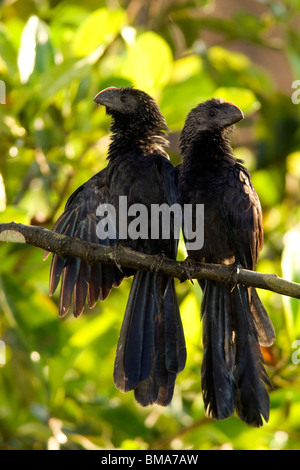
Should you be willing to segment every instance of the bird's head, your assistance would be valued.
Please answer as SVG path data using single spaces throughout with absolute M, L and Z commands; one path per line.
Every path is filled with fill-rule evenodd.
M 120 120 L 129 125 L 132 121 L 138 128 L 140 124 L 144 125 L 154 126 L 162 130 L 168 130 L 164 117 L 163 117 L 155 100 L 146 93 L 140 90 L 131 87 L 125 88 L 110 87 L 101 91 L 95 96 L 94 101 L 100 105 L 105 106 L 107 114 L 111 115 L 115 119 Z
M 230 102 L 225 101 L 222 99 L 216 99 L 214 98 L 199 104 L 198 106 L 191 110 L 187 117 L 182 131 L 180 137 L 180 146 L 183 156 L 193 148 L 198 145 L 199 139 L 205 138 L 206 147 L 209 142 L 215 142 L 220 139 L 224 142 L 227 141 L 228 132 L 234 124 L 243 119 L 243 114 L 239 107 Z
M 105 106 L 108 114 L 113 114 L 118 113 L 126 115 L 138 112 L 139 106 L 140 104 L 138 95 L 134 89 L 128 88 L 124 88 L 110 87 L 101 91 L 95 96 L 94 101 L 100 105 Z
M 187 117 L 186 124 L 198 131 L 206 131 L 221 130 L 229 127 L 243 119 L 243 113 L 239 107 L 230 102 L 214 98 L 200 104 L 191 111 Z

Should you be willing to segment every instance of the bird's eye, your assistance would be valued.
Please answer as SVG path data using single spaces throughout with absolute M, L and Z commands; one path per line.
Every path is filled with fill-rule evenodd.
M 122 95 L 120 99 L 123 103 L 124 102 L 126 101 L 126 96 L 124 95 Z
M 216 110 L 213 110 L 213 109 L 209 111 L 209 115 L 212 117 L 216 115 Z

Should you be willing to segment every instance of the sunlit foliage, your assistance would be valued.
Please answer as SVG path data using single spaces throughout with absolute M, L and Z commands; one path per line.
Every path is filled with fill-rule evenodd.
M 263 207 L 265 242 L 258 269 L 300 282 L 300 159 L 299 106 L 291 84 L 300 77 L 299 1 L 255 1 L 253 11 L 243 10 L 243 2 L 225 2 L 236 7 L 232 16 L 223 16 L 210 0 L 154 0 L 147 2 L 139 0 L 107 1 L 5 0 L 0 2 L 0 221 L 38 224 L 50 228 L 62 210 L 69 195 L 81 184 L 105 166 L 110 120 L 92 100 L 97 92 L 108 86 L 135 86 L 152 94 L 158 101 L 170 128 L 170 156 L 175 165 L 179 162 L 178 134 L 190 109 L 201 101 L 213 96 L 228 99 L 242 108 L 246 117 L 232 135 L 236 156 L 244 160 L 250 170 Z M 185 331 L 188 353 L 187 367 L 179 376 L 172 404 L 165 409 L 155 406 L 145 409 L 137 405 L 131 393 L 123 395 L 114 387 L 112 375 L 115 350 L 130 284 L 128 279 L 105 301 L 75 320 L 71 315 L 59 320 L 57 313 L 58 294 L 48 297 L 49 259 L 43 263 L 43 251 L 33 247 L 1 243 L 0 251 L 0 363 L 5 351 L 5 364 L 0 365 L 0 449 L 157 449 L 297 449 L 300 445 L 300 367 L 299 363 L 300 315 L 299 301 L 265 291 L 260 294 L 276 328 L 277 340 L 273 347 L 264 351 L 268 371 L 273 383 L 270 422 L 259 430 L 249 428 L 235 417 L 218 423 L 205 417 L 201 394 L 200 371 L 202 355 L 200 312 L 201 293 L 199 287 L 190 283 L 176 284 Z M 185 257 L 182 245 L 178 257 Z

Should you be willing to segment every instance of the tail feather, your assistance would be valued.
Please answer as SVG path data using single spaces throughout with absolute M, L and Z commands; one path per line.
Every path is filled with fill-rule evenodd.
M 113 286 L 118 287 L 121 283 L 124 278 L 125 274 L 115 265 L 109 264 L 101 264 L 102 276 L 102 281 L 100 289 L 100 295 L 99 297 L 101 301 L 104 301 L 109 295 Z M 97 239 L 97 242 L 95 239 L 94 243 L 99 243 L 108 246 L 112 245 L 109 239 L 103 240 Z M 93 233 L 96 234 L 96 232 Z
M 123 391 L 134 390 L 136 399 L 141 405 L 146 406 L 153 403 L 157 403 L 165 406 L 171 402 L 177 374 L 185 367 L 185 345 L 178 304 L 173 280 L 167 280 L 161 276 L 157 276 L 153 273 L 138 271 L 134 278 L 127 305 L 116 353 L 114 376 L 115 385 Z
M 232 291 L 228 286 L 211 281 L 201 282 L 203 290 L 202 308 L 204 353 L 202 367 L 202 382 L 203 396 L 205 407 L 209 414 L 216 419 L 223 419 L 232 415 L 235 408 L 239 417 L 249 425 L 258 427 L 263 424 L 262 417 L 268 422 L 270 402 L 269 395 L 265 385 L 271 386 L 270 382 L 265 369 L 259 343 L 262 339 L 270 341 L 273 336 L 273 327 L 256 293 L 246 287 L 237 285 Z M 252 314 L 255 308 L 256 317 Z
M 52 258 L 50 270 L 49 291 L 50 295 L 53 295 L 61 278 L 61 287 L 59 305 L 59 315 L 62 316 L 66 315 L 73 300 L 73 312 L 74 316 L 78 316 L 82 313 L 86 300 L 89 308 L 93 308 L 98 300 L 96 299 L 105 300 L 109 295 L 113 286 L 118 287 L 126 275 L 113 265 L 98 264 L 91 266 L 82 260 L 73 258 L 61 259 L 58 255 L 54 254 Z M 54 225 L 52 230 L 58 233 L 77 238 L 90 242 L 98 244 L 110 244 L 110 240 L 100 240 L 97 236 L 96 231 L 97 221 L 93 214 L 87 214 L 83 209 L 79 210 L 75 208 L 64 212 Z M 44 260 L 49 254 L 49 252 L 45 252 Z
M 135 388 L 137 383 L 145 379 L 149 376 L 151 369 L 154 350 L 154 333 L 155 311 L 155 305 L 150 297 L 154 282 L 153 276 L 149 275 L 141 275 L 141 281 L 138 286 L 139 290 L 135 296 L 133 308 L 131 312 L 130 324 L 128 329 L 124 351 L 124 365 L 125 373 L 127 377 L 126 390 L 131 390 Z
M 162 300 L 161 311 L 159 318 L 159 349 L 157 354 L 157 358 L 155 372 L 156 382 L 159 387 L 156 403 L 166 407 L 171 401 L 173 396 L 176 378 L 178 373 L 184 369 L 186 361 L 186 351 L 184 335 L 176 294 L 174 280 L 169 278 L 166 285 L 166 278 L 163 278 L 162 292 L 164 292 L 164 296 Z
M 230 310 L 228 288 L 224 285 L 209 281 L 204 282 L 204 290 L 202 303 L 203 331 L 203 337 L 204 353 L 201 372 L 202 386 L 205 407 L 208 413 L 216 419 L 225 419 L 234 413 L 236 396 L 235 383 L 233 372 L 234 366 L 233 358 L 234 353 L 232 316 Z
M 134 395 L 137 402 L 143 406 L 148 406 L 154 403 L 162 404 L 157 402 L 159 394 L 159 386 L 156 379 L 156 369 L 155 365 L 156 359 L 155 354 L 153 354 L 151 370 L 149 376 L 145 379 L 137 383 L 136 387 L 134 389 Z
M 96 305 L 97 301 L 100 296 L 100 287 L 102 284 L 102 272 L 101 265 L 99 264 L 95 264 L 91 266 L 91 270 L 88 288 L 87 300 L 89 308 L 91 309 Z
M 126 308 L 117 348 L 114 371 L 114 379 L 116 387 L 121 389 L 121 391 L 126 392 L 135 388 L 140 379 L 141 363 L 143 348 L 145 314 L 147 309 L 151 277 L 148 273 L 138 272 L 135 276 L 132 283 L 131 289 Z M 150 357 L 148 357 L 149 362 L 152 363 L 152 352 L 150 347 Z M 138 294 L 143 292 L 143 296 Z
M 143 337 L 143 343 L 140 367 L 140 372 L 139 381 L 142 381 L 148 378 L 151 372 L 153 362 L 154 361 L 150 359 L 155 357 L 155 346 L 156 342 L 155 329 L 156 312 L 158 307 L 157 296 L 158 296 L 156 280 L 153 276 L 148 276 L 151 278 L 149 288 L 148 294 L 148 298 L 146 299 L 147 305 L 145 305 L 146 309 L 145 311 L 144 322 L 142 326 L 144 332 Z
M 274 328 L 270 319 L 255 289 L 252 286 L 251 291 L 251 302 L 250 304 L 251 310 L 255 324 L 258 335 L 259 344 L 262 346 L 268 347 L 272 345 L 275 339 L 276 334 Z
M 52 231 L 60 233 L 65 234 L 71 237 L 74 236 L 76 225 L 78 221 L 78 214 L 76 211 L 74 214 L 70 213 L 63 213 L 61 217 L 57 221 L 54 225 Z M 65 260 L 58 257 L 55 253 L 52 258 L 50 270 L 49 289 L 50 295 L 53 295 L 58 285 L 60 278 L 61 274 L 63 270 L 70 260 Z M 44 258 L 48 256 L 49 252 L 45 252 Z
M 85 301 L 87 293 L 88 286 L 88 282 L 90 277 L 90 265 L 84 262 L 80 261 L 79 268 L 75 283 L 73 299 L 73 313 L 75 317 L 80 316 L 84 309 Z M 84 221 L 79 223 L 79 226 L 76 234 L 80 239 L 88 240 L 90 235 L 88 228 L 88 224 Z M 72 289 L 73 285 L 68 287 Z M 70 272 L 70 266 L 69 269 Z
M 72 295 L 75 285 L 79 273 L 80 267 L 80 260 L 75 258 L 69 260 L 63 271 L 62 275 L 60 295 L 59 302 L 59 316 L 62 317 L 66 315 L 70 307 L 72 300 Z
M 236 367 L 235 371 L 237 387 L 237 412 L 240 418 L 248 424 L 257 427 L 263 425 L 262 416 L 267 422 L 269 417 L 270 400 L 269 395 L 264 383 L 271 386 L 270 382 L 263 364 L 263 357 L 260 350 L 258 334 L 253 319 L 249 304 L 248 289 L 242 286 L 236 286 L 232 293 L 232 304 L 235 316 Z
M 81 315 L 84 309 L 88 290 L 88 283 L 90 278 L 91 266 L 86 263 L 81 263 L 79 273 L 76 282 L 74 290 L 73 301 L 73 314 L 76 318 Z
M 180 314 L 175 288 L 174 281 L 173 279 L 169 279 L 164 298 L 163 307 L 165 319 L 165 323 L 164 328 L 165 332 L 166 352 L 166 370 L 175 372 L 176 374 L 184 369 L 186 361 L 186 351 L 184 335 Z
M 50 268 L 49 287 L 49 295 L 52 296 L 56 290 L 60 280 L 62 272 L 68 261 L 68 260 L 63 259 L 58 257 L 57 255 L 53 255 L 51 262 Z

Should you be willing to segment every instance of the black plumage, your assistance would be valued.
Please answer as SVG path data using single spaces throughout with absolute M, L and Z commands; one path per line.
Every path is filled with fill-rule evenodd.
M 89 308 L 93 307 L 98 299 L 103 300 L 109 295 L 111 288 L 119 285 L 125 277 L 134 275 L 117 348 L 114 371 L 115 385 L 123 391 L 134 390 L 137 401 L 145 406 L 154 402 L 166 406 L 171 400 L 177 374 L 184 368 L 186 358 L 185 343 L 174 284 L 174 280 L 152 272 L 137 272 L 127 269 L 120 270 L 117 265 L 95 264 L 91 266 L 77 259 L 62 260 L 54 254 L 52 261 L 50 279 L 50 294 L 54 293 L 61 275 L 62 279 L 60 298 L 60 315 L 64 315 L 68 311 L 73 295 L 73 312 L 76 317 L 83 311 L 86 298 Z M 156 103 L 147 93 L 131 88 L 119 88 L 111 87 L 100 92 L 95 98 L 95 102 L 106 107 L 107 113 L 112 116 L 111 141 L 109 146 L 107 167 L 80 187 L 69 199 L 64 212 L 53 227 L 54 231 L 96 243 L 102 243 L 117 246 L 120 241 L 119 216 L 125 216 L 119 212 L 119 196 L 127 197 L 127 208 L 135 204 L 142 204 L 148 209 L 148 236 L 151 232 L 151 205 L 165 203 L 171 205 L 177 201 L 176 172 L 164 149 L 167 142 L 163 132 L 167 130 L 166 123 Z M 177 241 L 172 230 L 170 239 L 132 238 L 128 235 L 121 243 L 138 251 L 156 255 L 164 255 L 176 259 Z M 100 219 L 96 214 L 99 204 L 110 204 L 116 209 L 116 238 L 101 240 L 97 237 L 96 229 Z M 134 216 L 128 216 L 128 224 L 133 220 Z
M 229 139 L 229 132 L 233 124 L 242 119 L 243 115 L 240 109 L 231 103 L 216 99 L 212 99 L 193 108 L 187 117 L 180 139 L 183 160 L 179 172 L 179 199 L 181 204 L 204 204 L 204 244 L 201 249 L 189 251 L 189 259 L 197 261 L 211 263 L 234 264 L 253 270 L 257 264 L 258 256 L 263 244 L 262 214 L 259 200 L 251 181 L 251 176 L 240 160 L 234 158 Z M 203 294 L 201 313 L 203 320 L 203 335 L 204 353 L 201 373 L 204 402 L 208 413 L 216 419 L 222 419 L 231 416 L 235 409 L 242 420 L 253 426 L 262 426 L 262 416 L 267 422 L 269 415 L 269 396 L 264 383 L 270 385 L 264 366 L 260 345 L 269 346 L 274 340 L 275 336 L 273 327 L 255 289 L 233 284 L 232 286 L 210 281 L 200 281 Z

